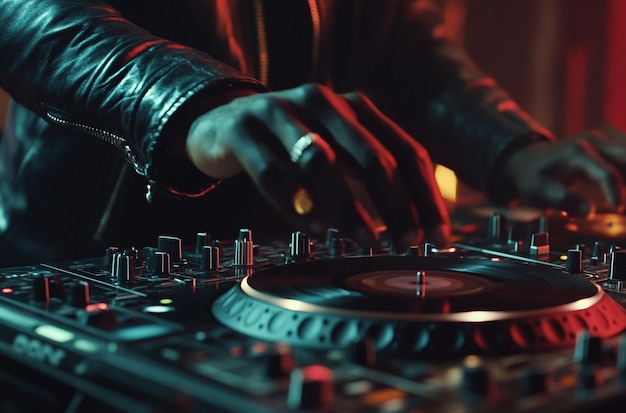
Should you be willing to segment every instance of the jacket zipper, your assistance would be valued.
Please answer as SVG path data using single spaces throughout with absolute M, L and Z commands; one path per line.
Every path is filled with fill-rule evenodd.
M 269 57 L 266 30 L 264 13 L 263 8 L 263 0 L 255 0 L 254 3 L 257 38 L 257 44 L 259 56 L 259 79 L 263 85 L 267 85 L 269 77 Z M 321 32 L 321 18 L 317 0 L 307 0 L 311 16 L 312 28 L 312 63 L 311 74 L 314 75 L 317 71 L 318 64 Z
M 107 131 L 90 126 L 66 120 L 54 115 L 50 112 L 46 112 L 46 117 L 54 123 L 67 129 L 84 133 L 96 138 L 100 141 L 111 145 L 124 155 L 125 159 L 129 162 L 138 173 L 143 174 L 145 173 L 140 166 L 126 139 Z
M 54 115 L 46 111 L 46 116 L 49 120 L 58 125 L 68 129 L 85 133 L 103 142 L 111 145 L 123 154 L 126 159 L 139 174 L 143 172 L 138 163 L 136 157 L 125 139 L 110 132 L 95 128 L 94 127 L 66 120 Z M 114 188 L 109 197 L 107 204 L 98 222 L 98 224 L 92 238 L 97 241 L 101 241 L 104 232 L 108 225 L 111 214 L 118 197 L 127 168 L 128 163 L 124 163 L 121 168 Z M 150 182 L 147 187 L 146 199 L 150 202 L 152 196 Z

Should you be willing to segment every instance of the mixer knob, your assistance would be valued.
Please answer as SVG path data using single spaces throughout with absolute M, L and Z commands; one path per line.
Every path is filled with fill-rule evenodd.
M 482 396 L 487 394 L 489 390 L 489 372 L 487 368 L 480 358 L 476 356 L 468 356 L 464 361 L 463 365 L 462 388 L 468 395 L 477 396 Z
M 32 278 L 32 287 L 33 299 L 37 301 L 49 301 L 51 297 L 51 285 L 49 277 L 44 275 L 37 275 Z
M 142 262 L 142 254 L 137 248 L 133 247 L 124 250 L 124 254 L 129 256 L 133 256 L 134 258 L 135 263 L 138 264 Z
M 182 242 L 180 238 L 171 236 L 159 236 L 157 243 L 157 250 L 159 251 L 168 253 L 170 257 L 171 261 L 177 263 L 182 259 Z
M 310 239 L 308 235 L 300 231 L 296 231 L 291 234 L 291 241 L 289 245 L 289 255 L 291 259 L 295 261 L 304 260 L 310 257 L 311 248 L 310 243 Z
M 287 402 L 290 409 L 313 409 L 332 405 L 333 401 L 333 382 L 332 371 L 327 367 L 320 365 L 311 365 L 293 371 L 290 377 L 290 381 Z
M 238 238 L 234 241 L 234 266 L 252 266 L 254 263 L 254 245 L 252 239 L 252 234 L 251 230 L 247 229 L 240 229 Z
M 152 268 L 155 275 L 160 276 L 169 276 L 172 267 L 171 262 L 170 256 L 167 252 L 159 251 L 155 251 L 151 259 Z
M 75 307 L 84 307 L 90 303 L 90 295 L 89 286 L 88 282 L 80 280 L 82 281 L 73 282 L 69 284 L 68 305 Z
M 200 271 L 204 271 L 213 272 L 219 270 L 220 256 L 220 250 L 218 246 L 204 245 L 200 259 Z
M 583 268 L 582 257 L 583 251 L 579 249 L 569 249 L 567 255 L 566 268 L 566 272 L 572 274 L 579 274 L 583 272 Z
M 617 249 L 611 253 L 609 279 L 614 280 L 626 280 L 626 250 L 621 250 Z
M 103 262 L 103 266 L 110 269 L 113 263 L 113 258 L 115 254 L 119 252 L 119 248 L 112 246 L 114 247 L 110 247 L 106 248 Z
M 353 363 L 368 367 L 376 367 L 376 345 L 374 340 L 370 337 L 365 337 L 364 339 L 358 340 L 352 343 L 350 347 L 350 358 Z
M 344 255 L 345 253 L 345 242 L 343 238 L 333 238 L 328 245 L 329 250 L 328 252 L 330 257 L 339 257 Z
M 359 247 L 357 253 L 358 256 L 373 256 L 374 254 L 373 249 L 372 247 L 360 246 Z
M 495 212 L 490 215 L 488 223 L 487 234 L 487 240 L 490 242 L 499 242 L 502 236 L 502 230 L 503 226 L 502 224 L 503 218 L 501 214 Z
M 325 240 L 326 245 L 330 248 L 333 242 L 341 237 L 339 235 L 339 230 L 335 228 L 330 228 L 327 230 L 326 237 L 326 242 Z
M 115 280 L 120 284 L 125 284 L 134 282 L 135 278 L 135 259 L 133 255 L 128 255 L 121 253 L 117 253 L 114 257 L 114 261 L 112 275 Z
M 84 311 L 79 312 L 77 315 L 77 320 L 83 324 L 92 326 L 107 330 L 113 330 L 117 324 L 117 320 L 116 313 L 105 304 L 101 303 L 88 306 L 93 308 L 89 308 Z
M 237 239 L 242 240 L 252 241 L 252 231 L 249 229 L 245 228 L 241 228 L 239 231 Z
M 599 262 L 604 258 L 605 252 L 604 244 L 601 242 L 595 242 L 593 247 L 592 254 L 590 258 L 590 261 L 592 265 L 598 265 Z
M 44 275 L 40 274 L 34 276 L 32 280 L 32 296 L 35 301 L 48 301 L 52 298 L 64 298 L 64 288 L 61 279 L 59 275 Z
M 294 364 L 294 358 L 291 350 L 288 346 L 280 345 L 269 351 L 265 356 L 265 374 L 267 377 L 275 379 L 289 376 L 293 370 Z
M 211 240 L 209 234 L 205 232 L 200 232 L 196 234 L 195 254 L 199 255 L 203 253 L 203 247 L 209 245 L 210 245 Z
M 547 373 L 542 369 L 534 366 L 528 368 L 522 373 L 521 382 L 520 394 L 525 397 L 527 397 L 543 393 L 547 390 Z
M 550 253 L 549 238 L 549 234 L 546 232 L 536 233 L 532 234 L 530 246 L 530 255 L 546 255 Z
M 586 330 L 581 330 L 577 335 L 576 340 L 574 356 L 575 361 L 580 364 L 600 364 L 603 360 L 604 356 L 602 342 L 599 337 L 593 336 Z

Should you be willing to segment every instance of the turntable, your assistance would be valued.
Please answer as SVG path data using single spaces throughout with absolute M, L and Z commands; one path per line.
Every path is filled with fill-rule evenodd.
M 606 294 L 598 285 L 551 267 L 535 267 L 504 261 L 452 256 L 436 257 L 381 256 L 377 257 L 354 257 L 340 261 L 322 260 L 291 264 L 259 271 L 243 279 L 239 285 L 218 298 L 213 308 L 216 318 L 232 329 L 260 339 L 285 342 L 294 345 L 320 349 L 344 348 L 352 343 L 368 339 L 375 341 L 377 350 L 413 355 L 424 354 L 441 356 L 453 354 L 497 354 L 556 349 L 574 345 L 578 331 L 585 330 L 604 339 L 613 336 L 626 329 L 626 311 Z
M 601 254 L 570 237 L 571 251 L 544 244 L 534 249 L 523 235 L 513 241 L 489 214 L 488 231 L 462 235 L 453 248 L 438 251 L 425 243 L 400 253 L 385 239 L 372 250 L 364 250 L 331 230 L 326 240 L 313 240 L 299 231 L 285 239 L 254 243 L 251 231 L 243 228 L 235 240 L 211 242 L 206 233 L 198 233 L 195 247 L 183 248 L 183 240 L 172 236 L 160 236 L 155 247 L 118 249 L 110 246 L 102 257 L 0 270 L 0 387 L 6 390 L 0 400 L 0 411 L 92 412 L 205 412 L 403 412 L 524 413 L 617 411 L 626 403 L 626 255 L 611 247 Z M 534 227 L 535 216 L 520 233 L 547 229 Z M 565 229 L 551 223 L 552 237 Z

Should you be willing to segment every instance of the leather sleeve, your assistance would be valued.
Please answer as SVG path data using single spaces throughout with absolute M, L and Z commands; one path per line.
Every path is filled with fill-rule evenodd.
M 192 97 L 215 90 L 223 91 L 232 88 L 248 88 L 259 91 L 265 90 L 257 81 L 199 51 L 154 36 L 123 18 L 121 14 L 107 3 L 99 0 L 6 0 L 0 9 L 0 25 L 2 32 L 0 39 L 0 86 L 10 93 L 14 99 L 47 120 L 75 133 L 94 136 L 116 146 L 133 165 L 138 172 L 152 181 L 160 179 L 158 166 L 153 165 L 153 154 L 166 124 L 173 114 Z M 211 182 L 198 183 L 195 188 L 179 188 L 178 192 L 203 191 Z M 156 182 L 164 187 L 169 182 Z M 168 178 L 164 172 L 161 177 Z
M 372 93 L 383 108 L 410 133 L 426 146 L 434 160 L 452 168 L 463 181 L 476 188 L 487 192 L 492 200 L 500 203 L 509 202 L 514 195 L 501 175 L 501 167 L 506 156 L 519 147 L 537 140 L 549 140 L 554 139 L 549 131 L 540 125 L 518 106 L 494 79 L 484 74 L 459 45 L 452 42 L 446 35 L 441 9 L 435 0 L 409 0 L 396 2 L 396 9 L 378 30 L 378 36 L 371 34 L 374 50 L 378 50 L 380 65 L 370 65 L 367 74 Z

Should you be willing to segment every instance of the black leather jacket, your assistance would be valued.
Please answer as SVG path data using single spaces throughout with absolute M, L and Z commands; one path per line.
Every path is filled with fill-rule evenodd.
M 189 238 L 195 231 L 208 231 L 215 237 L 233 236 L 237 228 L 249 226 L 262 232 L 285 229 L 281 220 L 262 202 L 245 177 L 232 179 L 201 197 L 213 184 L 183 161 L 170 157 L 159 144 L 165 125 L 175 112 L 192 97 L 243 87 L 260 92 L 285 88 L 312 81 L 330 84 L 338 91 L 362 90 L 384 111 L 427 147 L 434 159 L 455 169 L 460 177 L 471 185 L 497 195 L 500 189 L 492 178 L 503 153 L 537 133 L 547 133 L 514 105 L 494 81 L 483 75 L 461 51 L 445 39 L 438 3 L 427 0 L 301 0 L 110 0 L 5 0 L 0 9 L 0 83 L 15 99 L 1 144 L 0 185 L 0 231 L 4 244 L 2 265 L 95 254 L 103 245 L 153 245 L 158 234 L 166 233 Z M 152 188 L 153 198 L 151 205 L 144 198 L 146 183 Z

